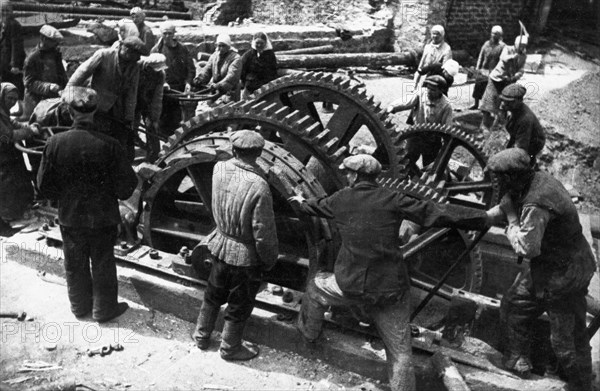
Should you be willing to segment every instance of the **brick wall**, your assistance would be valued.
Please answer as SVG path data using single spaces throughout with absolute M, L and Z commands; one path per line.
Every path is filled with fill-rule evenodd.
M 495 25 L 502 25 L 504 32 L 504 39 L 507 43 L 512 45 L 520 30 L 518 21 L 521 20 L 527 25 L 529 10 L 527 0 L 499 0 L 495 1 L 483 0 L 448 0 L 447 4 L 446 17 L 446 36 L 447 40 L 453 48 L 466 50 L 472 55 L 476 57 L 482 45 L 489 37 L 491 28 Z

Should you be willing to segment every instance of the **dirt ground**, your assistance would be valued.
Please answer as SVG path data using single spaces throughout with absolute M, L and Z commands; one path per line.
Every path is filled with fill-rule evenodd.
M 376 382 L 353 373 L 337 369 L 318 360 L 310 360 L 291 353 L 281 352 L 262 345 L 260 357 L 248 362 L 232 363 L 222 360 L 218 353 L 218 334 L 212 347 L 207 351 L 198 350 L 189 338 L 194 325 L 167 314 L 158 313 L 129 301 L 131 308 L 114 323 L 99 325 L 90 319 L 78 320 L 70 313 L 66 286 L 46 282 L 37 277 L 35 270 L 4 259 L 0 264 L 0 311 L 25 311 L 34 319 L 29 322 L 18 322 L 12 319 L 0 319 L 0 390 L 24 390 L 59 379 L 71 379 L 95 390 L 322 390 L 378 390 L 386 388 Z M 60 369 L 35 372 L 17 372 L 25 360 L 42 361 L 60 366 Z M 87 357 L 86 349 L 118 342 L 125 348 L 103 357 Z M 56 350 L 50 351 L 45 348 L 56 343 Z

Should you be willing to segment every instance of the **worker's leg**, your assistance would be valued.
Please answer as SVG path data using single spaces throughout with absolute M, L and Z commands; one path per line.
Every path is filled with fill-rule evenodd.
M 84 316 L 92 310 L 93 300 L 93 292 L 89 258 L 90 250 L 86 235 L 79 229 L 71 227 L 66 227 L 61 225 L 60 228 L 63 241 L 64 263 L 65 268 L 69 300 L 71 305 L 71 311 L 76 316 Z
M 410 294 L 407 290 L 395 303 L 386 306 L 382 308 L 375 307 L 371 312 L 374 319 L 378 332 L 384 343 L 386 351 L 390 388 L 394 391 L 412 391 L 416 389 L 415 380 L 414 369 L 412 365 L 412 355 L 411 336 L 409 323 L 410 309 Z
M 97 320 L 111 319 L 119 311 L 118 304 L 118 285 L 116 265 L 114 254 L 114 247 L 117 237 L 117 226 L 111 226 L 101 229 L 90 230 L 90 253 L 92 269 L 92 275 L 94 298 L 93 317 Z

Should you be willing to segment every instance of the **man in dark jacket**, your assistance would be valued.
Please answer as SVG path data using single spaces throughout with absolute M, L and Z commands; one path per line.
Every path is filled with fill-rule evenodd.
M 220 355 L 224 360 L 250 360 L 258 354 L 258 348 L 242 340 L 245 325 L 254 307 L 255 297 L 261 284 L 261 274 L 273 267 L 278 258 L 278 243 L 271 194 L 264 172 L 255 161 L 261 154 L 265 141 L 259 133 L 249 130 L 239 130 L 231 134 L 234 159 L 216 163 L 213 171 L 212 196 L 212 209 L 217 228 L 207 237 L 208 248 L 216 260 L 211 269 L 208 285 L 193 337 L 198 347 L 203 350 L 208 348 L 210 336 L 215 326 L 220 306 L 228 303 L 224 316 L 225 323 L 223 328 Z
M 165 22 L 160 27 L 162 35 L 157 44 L 152 50 L 153 53 L 160 53 L 166 56 L 166 64 L 168 68 L 166 71 L 166 90 L 170 89 L 181 92 L 189 92 L 195 75 L 195 69 L 192 58 L 186 47 L 175 38 L 176 30 L 175 26 L 169 22 Z M 161 130 L 165 136 L 170 136 L 179 127 L 182 120 L 182 111 L 178 100 L 168 96 L 168 94 L 164 94 L 163 99 L 163 109 L 160 121 L 160 126 Z
M 428 201 L 420 201 L 397 192 L 379 187 L 376 179 L 381 170 L 381 164 L 372 156 L 361 154 L 345 158 L 340 168 L 346 171 L 349 186 L 327 197 L 306 200 L 301 196 L 290 197 L 304 213 L 336 220 L 342 242 L 334 267 L 334 273 L 319 272 L 308 284 L 298 319 L 298 327 L 305 339 L 313 343 L 320 335 L 324 313 L 329 305 L 347 305 L 362 306 L 373 319 L 386 348 L 390 386 L 392 390 L 410 391 L 415 389 L 415 381 L 411 359 L 411 346 L 409 320 L 409 280 L 400 249 L 399 229 L 404 218 L 425 226 L 445 226 L 474 229 L 484 228 L 490 219 L 484 211 L 448 204 L 441 205 Z
M 526 90 L 524 86 L 514 83 L 504 88 L 500 96 L 501 103 L 500 110 L 509 112 L 506 125 L 506 129 L 509 134 L 510 138 L 507 144 L 506 148 L 516 147 L 525 150 L 530 157 L 532 165 L 535 165 L 536 157 L 542 150 L 545 144 L 545 133 L 537 117 L 523 101 Z
M 0 5 L 0 14 L 1 18 L 0 29 L 0 81 L 11 83 L 16 86 L 19 92 L 19 99 L 22 100 L 24 96 L 24 90 L 22 73 L 24 61 L 26 56 L 24 46 L 21 25 L 14 19 L 12 5 L 9 1 L 2 1 Z
M 49 139 L 44 151 L 38 175 L 38 185 L 43 195 L 58 202 L 59 222 L 63 241 L 68 292 L 72 313 L 78 317 L 86 316 L 91 310 L 94 321 L 107 322 L 127 311 L 127 303 L 117 303 L 118 287 L 113 247 L 117 238 L 117 226 L 120 221 L 118 200 L 130 197 L 137 183 L 137 177 L 125 157 L 124 150 L 114 138 L 95 130 L 93 122 L 98 96 L 94 90 L 81 87 L 67 87 L 63 93 L 64 98 L 69 104 L 75 120 L 72 129 L 54 136 Z
M 133 161 L 135 152 L 134 143 L 136 135 L 132 127 L 135 113 L 139 75 L 139 66 L 138 61 L 141 55 L 148 54 L 142 41 L 136 37 L 127 37 L 115 47 L 98 50 L 87 60 L 80 65 L 69 80 L 68 85 L 75 86 L 85 86 L 91 77 L 91 86 L 98 94 L 98 108 L 95 119 L 95 125 L 104 132 L 117 139 L 125 149 L 129 160 Z
M 507 348 L 504 354 L 504 363 L 507 368 L 524 377 L 528 376 L 532 368 L 529 356 L 532 336 L 532 321 L 547 311 L 550 321 L 551 343 L 570 391 L 591 391 L 592 366 L 589 339 L 586 330 L 586 294 L 591 279 L 596 269 L 596 261 L 589 244 L 583 234 L 577 210 L 569 194 L 562 184 L 546 172 L 532 170 L 528 153 L 520 148 L 509 148 L 489 158 L 487 169 L 500 175 L 501 185 L 509 191 L 499 204 L 508 221 L 506 234 L 512 247 L 519 256 L 530 259 L 529 267 L 520 273 L 503 298 L 501 304 L 501 316 L 507 328 L 508 334 Z
M 53 27 L 45 24 L 40 30 L 40 43 L 28 57 L 25 61 L 24 72 L 25 93 L 24 108 L 24 117 L 29 118 L 36 106 L 42 99 L 55 98 L 59 96 L 59 91 L 63 89 L 66 85 L 68 80 L 62 61 L 62 56 L 58 47 L 63 37 L 61 33 Z

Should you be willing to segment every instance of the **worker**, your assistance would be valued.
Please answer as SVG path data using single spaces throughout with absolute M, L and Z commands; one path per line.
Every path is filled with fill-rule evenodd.
M 439 75 L 431 75 L 426 78 L 423 84 L 427 91 L 427 94 L 413 94 L 412 98 L 406 104 L 400 99 L 392 102 L 386 110 L 390 113 L 393 113 L 410 109 L 411 111 L 407 123 L 411 124 L 439 124 L 448 126 L 452 126 L 453 120 L 453 111 L 450 103 L 448 99 L 442 92 L 448 88 L 445 79 Z M 423 169 L 435 160 L 442 145 L 442 141 L 440 137 L 434 134 L 430 135 L 423 134 L 412 137 L 407 140 L 406 152 L 409 163 L 408 169 L 411 176 L 421 173 L 416 164 L 421 156 Z
M 32 179 L 25 165 L 23 154 L 15 148 L 14 143 L 39 134 L 40 130 L 38 126 L 21 124 L 10 116 L 10 108 L 15 105 L 19 97 L 17 87 L 10 83 L 2 82 L 0 86 L 0 232 L 9 232 L 11 228 L 10 221 L 21 219 L 33 201 L 33 188 Z
M 446 85 L 442 91 L 443 95 L 448 96 L 449 87 L 450 88 L 454 82 L 454 77 L 458 74 L 460 67 L 459 63 L 451 59 L 442 64 L 438 62 L 432 64 L 428 66 L 424 66 L 421 71 L 425 76 L 437 75 L 442 76 L 446 82 Z
M 501 53 L 505 45 L 503 38 L 503 30 L 501 26 L 497 25 L 492 27 L 491 32 L 490 39 L 485 42 L 480 51 L 475 69 L 476 73 L 476 79 L 472 96 L 474 99 L 474 103 L 470 110 L 479 109 L 479 102 L 482 98 L 487 85 L 490 72 L 495 68 L 499 61 Z
M 242 340 L 245 325 L 254 307 L 255 297 L 261 284 L 261 274 L 274 266 L 278 256 L 278 244 L 272 197 L 264 172 L 256 161 L 266 143 L 259 133 L 251 130 L 239 130 L 230 135 L 234 158 L 226 161 L 217 162 L 213 170 L 212 185 L 212 209 L 217 228 L 207 237 L 208 248 L 215 259 L 212 266 L 204 298 L 193 337 L 200 349 L 207 349 L 221 305 L 229 303 L 225 310 L 220 355 L 224 360 L 248 360 L 254 358 L 259 352 L 258 348 Z
M 344 159 L 339 168 L 345 172 L 349 186 L 327 197 L 305 199 L 301 194 L 288 199 L 302 212 L 324 218 L 335 219 L 342 242 L 334 267 L 334 273 L 319 272 L 309 282 L 303 297 L 297 326 L 306 342 L 314 343 L 321 334 L 324 312 L 331 306 L 358 306 L 371 316 L 385 345 L 390 386 L 392 390 L 415 391 L 415 381 L 411 358 L 411 340 L 409 323 L 410 291 L 409 279 L 400 248 L 399 228 L 404 218 L 425 226 L 450 227 L 477 229 L 483 228 L 492 219 L 484 211 L 453 205 L 418 200 L 397 192 L 379 187 L 376 180 L 381 170 L 381 165 L 372 155 L 358 154 Z
M 146 135 L 147 153 L 146 160 L 149 162 L 154 162 L 158 156 L 160 145 L 159 136 L 160 126 L 159 124 L 162 111 L 164 82 L 165 84 L 166 57 L 160 53 L 152 53 L 147 57 L 143 57 L 140 61 L 140 73 L 136 111 L 136 128 L 140 120 L 143 119 L 146 130 Z
M 146 13 L 139 7 L 133 7 L 130 11 L 130 15 L 133 22 L 137 28 L 139 37 L 142 41 L 146 47 L 146 51 L 149 53 L 156 43 L 156 38 L 153 33 L 151 28 L 145 23 Z
M 480 108 L 483 115 L 481 127 L 484 132 L 490 131 L 494 124 L 494 118 L 498 119 L 500 103 L 499 97 L 504 87 L 517 81 L 523 76 L 528 40 L 528 35 L 520 35 L 515 38 L 514 46 L 504 46 L 501 53 L 499 62 L 496 66 L 490 73 L 489 78 L 482 100 Z
M 133 161 L 135 156 L 134 141 L 136 137 L 136 133 L 133 128 L 133 122 L 135 113 L 139 75 L 139 66 L 138 61 L 141 55 L 148 54 L 143 43 L 139 38 L 130 36 L 121 41 L 116 48 L 99 49 L 87 60 L 80 65 L 69 80 L 68 85 L 75 86 L 85 86 L 91 77 L 91 86 L 98 94 L 98 107 L 96 112 L 95 125 L 119 141 L 126 151 L 129 162 Z
M 0 1 L 0 81 L 10 83 L 17 87 L 19 95 L 19 101 L 24 99 L 23 69 L 24 61 L 26 56 L 23 41 L 22 28 L 19 22 L 14 18 L 13 7 L 10 1 Z M 23 110 L 20 107 L 19 111 Z
M 542 150 L 545 144 L 545 134 L 544 130 L 535 114 L 531 110 L 523 101 L 526 90 L 524 86 L 514 83 L 504 88 L 500 96 L 501 103 L 500 110 L 510 113 L 507 117 L 506 129 L 510 137 L 506 147 L 508 148 L 517 147 L 523 149 L 529 155 L 531 164 L 535 166 L 536 162 L 536 157 Z
M 425 45 L 421 59 L 417 68 L 417 72 L 415 73 L 414 80 L 415 90 L 418 90 L 419 83 L 422 75 L 426 73 L 422 69 L 436 63 L 443 64 L 452 58 L 452 50 L 448 43 L 445 42 L 445 30 L 443 26 L 439 25 L 434 25 L 431 29 L 431 41 Z
M 221 96 L 217 102 L 224 103 L 239 100 L 241 65 L 240 57 L 233 45 L 230 36 L 225 34 L 218 35 L 215 43 L 216 47 L 215 51 L 210 57 L 206 64 L 199 72 L 193 82 L 197 85 L 207 85 L 212 92 L 218 92 Z
M 241 71 L 242 95 L 244 99 L 248 99 L 252 93 L 263 85 L 277 78 L 277 62 L 271 42 L 263 31 L 254 34 L 251 45 L 251 49 L 245 52 L 241 59 Z
M 61 33 L 55 28 L 49 25 L 44 25 L 40 30 L 40 41 L 38 45 L 29 56 L 25 59 L 24 72 L 25 95 L 24 104 L 24 114 L 25 118 L 29 118 L 33 112 L 36 106 L 41 100 L 51 98 L 57 98 L 60 92 L 66 86 L 68 79 L 62 60 L 62 56 L 58 47 L 63 37 Z
M 490 158 L 486 169 L 498 175 L 503 189 L 507 191 L 499 206 L 508 221 L 506 236 L 517 255 L 530 260 L 528 267 L 520 272 L 515 281 L 503 297 L 501 303 L 501 318 L 507 328 L 507 348 L 504 353 L 504 366 L 522 377 L 528 377 L 532 368 L 530 354 L 533 321 L 547 311 L 550 324 L 550 342 L 570 391 L 591 391 L 592 366 L 589 339 L 586 330 L 586 295 L 589 283 L 596 269 L 596 260 L 588 242 L 584 237 L 577 210 L 564 186 L 547 172 L 532 170 L 528 153 L 520 148 L 510 148 L 500 152 Z
M 121 222 L 117 199 L 128 199 L 137 185 L 137 178 L 125 155 L 123 147 L 116 140 L 94 126 L 94 114 L 98 107 L 100 95 L 90 88 L 70 86 L 62 92 L 62 97 L 69 105 L 74 121 L 71 129 L 53 136 L 49 139 L 43 153 L 37 181 L 41 193 L 49 199 L 58 201 L 58 216 L 63 243 L 64 259 L 68 292 L 72 313 L 79 318 L 86 317 L 91 312 L 93 319 L 100 323 L 107 322 L 123 314 L 128 308 L 127 303 L 118 303 L 118 286 L 113 248 L 117 237 L 117 225 Z
M 162 36 L 151 52 L 165 54 L 167 67 L 165 90 L 172 90 L 187 93 L 191 91 L 191 84 L 195 75 L 195 69 L 192 58 L 186 47 L 175 38 L 176 28 L 171 22 L 165 22 L 160 27 Z M 160 121 L 160 127 L 164 136 L 171 136 L 180 125 L 183 117 L 182 110 L 177 99 L 165 94 L 163 96 L 163 108 Z

